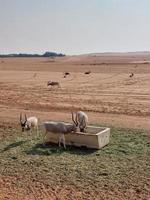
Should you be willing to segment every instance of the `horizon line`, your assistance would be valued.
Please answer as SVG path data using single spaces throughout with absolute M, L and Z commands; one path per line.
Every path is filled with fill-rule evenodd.
M 61 53 L 59 51 L 59 53 L 55 51 L 46 51 L 43 53 L 40 52 L 36 53 L 30 53 L 32 52 L 27 53 L 23 52 L 7 53 L 0 53 L 0 56 L 15 55 L 15 54 L 17 55 L 21 54 L 32 55 L 37 55 L 41 56 L 45 53 L 47 52 L 59 54 L 63 54 L 66 56 L 74 56 L 87 55 L 102 54 L 125 54 L 129 53 L 127 54 L 138 53 L 150 53 L 150 49 L 149 51 L 111 51 L 95 52 L 84 53 L 74 54 L 66 54 L 61 52 Z

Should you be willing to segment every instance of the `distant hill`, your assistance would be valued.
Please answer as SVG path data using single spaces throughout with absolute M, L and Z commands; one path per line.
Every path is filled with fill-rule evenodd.
M 49 51 L 45 52 L 46 53 L 39 55 L 41 54 L 29 54 L 25 53 L 11 54 L 0 54 L 0 57 L 60 57 L 65 56 L 65 54 L 53 52 L 47 52 Z

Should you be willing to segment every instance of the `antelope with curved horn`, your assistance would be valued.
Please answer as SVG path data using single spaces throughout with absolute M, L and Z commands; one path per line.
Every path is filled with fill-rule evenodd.
M 88 117 L 86 113 L 82 111 L 79 111 L 75 113 L 75 117 L 74 119 L 74 115 L 72 111 L 72 118 L 73 122 L 77 125 L 75 126 L 78 126 L 80 130 L 80 132 L 85 132 L 86 127 L 87 129 Z
M 63 143 L 63 145 L 66 150 L 65 137 L 65 135 L 71 132 L 76 132 L 77 130 L 77 125 L 73 119 L 72 117 L 73 123 L 74 124 L 70 124 L 63 122 L 56 122 L 52 121 L 44 122 L 43 124 L 45 131 L 45 132 L 43 136 L 43 144 L 45 139 L 45 136 L 46 138 L 47 134 L 52 133 L 58 134 L 59 136 L 59 148 L 61 145 L 61 140 Z
M 36 133 L 38 134 L 38 121 L 37 117 L 34 116 L 32 117 L 27 118 L 26 113 L 23 121 L 22 116 L 22 115 L 20 112 L 20 123 L 22 130 L 23 133 L 26 129 L 27 132 L 28 130 L 32 131 L 32 129 L 36 129 Z

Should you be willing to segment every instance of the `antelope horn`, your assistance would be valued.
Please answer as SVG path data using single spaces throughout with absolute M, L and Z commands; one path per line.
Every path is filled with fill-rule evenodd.
M 74 119 L 74 115 L 72 111 L 71 114 L 72 112 L 72 120 L 76 126 L 78 125 Z
M 77 114 L 76 112 L 75 122 L 76 120 L 76 125 L 78 126 Z
M 27 117 L 25 113 L 25 121 L 27 121 Z
M 22 120 L 22 114 L 20 112 L 20 123 Z

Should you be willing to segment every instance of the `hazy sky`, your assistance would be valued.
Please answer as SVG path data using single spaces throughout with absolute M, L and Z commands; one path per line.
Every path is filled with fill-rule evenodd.
M 128 51 L 150 51 L 150 0 L 0 0 L 0 54 L 5 53 L 42 53 L 46 51 L 52 51 L 61 52 L 67 54 L 77 54 L 101 52 Z

